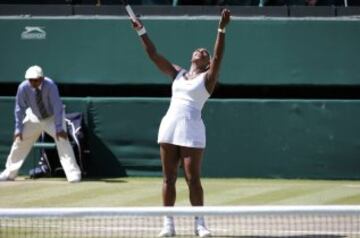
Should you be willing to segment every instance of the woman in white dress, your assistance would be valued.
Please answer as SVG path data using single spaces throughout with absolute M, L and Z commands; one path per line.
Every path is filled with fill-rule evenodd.
M 221 61 L 223 56 L 225 40 L 225 28 L 230 20 L 230 10 L 224 9 L 221 13 L 214 49 L 214 55 L 211 59 L 209 52 L 205 49 L 201 48 L 195 50 L 192 55 L 190 69 L 187 71 L 171 63 L 159 53 L 149 37 L 142 22 L 137 19 L 133 23 L 134 28 L 139 35 L 143 46 L 148 56 L 161 71 L 167 75 L 173 80 L 172 87 L 172 94 L 170 106 L 160 125 L 158 137 L 163 174 L 163 182 L 162 197 L 164 206 L 174 206 L 176 198 L 176 189 L 175 185 L 177 177 L 177 171 L 180 163 L 183 165 L 185 177 L 189 189 L 191 206 L 203 206 L 203 190 L 200 179 L 202 158 L 206 142 L 205 137 L 205 128 L 201 116 L 201 111 L 206 101 L 214 90 L 218 78 Z M 174 222 L 172 217 L 164 217 L 164 227 L 158 236 L 165 237 L 175 236 L 175 229 Z M 195 217 L 195 234 L 201 237 L 205 237 L 210 236 L 210 232 L 205 225 L 203 217 Z

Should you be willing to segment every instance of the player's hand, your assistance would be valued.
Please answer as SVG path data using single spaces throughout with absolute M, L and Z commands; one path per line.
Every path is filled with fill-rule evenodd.
M 61 132 L 57 132 L 56 135 L 56 139 L 59 140 L 61 138 L 65 140 L 69 139 L 68 138 L 67 133 L 64 131 L 59 131 Z
M 16 133 L 14 136 L 14 141 L 18 138 L 22 141 L 23 140 L 22 133 Z
M 222 10 L 221 14 L 221 18 L 219 24 L 219 28 L 224 29 L 226 26 L 230 21 L 230 10 L 225 8 L 225 9 Z
M 133 28 L 137 31 L 141 29 L 141 27 L 142 29 L 144 25 L 143 24 L 140 20 L 140 19 L 137 18 L 136 21 L 132 21 Z

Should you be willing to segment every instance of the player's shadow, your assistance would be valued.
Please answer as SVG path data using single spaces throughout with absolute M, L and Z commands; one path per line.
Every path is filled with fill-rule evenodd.
M 128 183 L 128 181 L 124 179 L 121 179 L 117 177 L 113 178 L 96 177 L 89 177 L 91 178 L 86 178 L 82 179 L 82 181 L 91 182 L 96 182 L 113 183 Z

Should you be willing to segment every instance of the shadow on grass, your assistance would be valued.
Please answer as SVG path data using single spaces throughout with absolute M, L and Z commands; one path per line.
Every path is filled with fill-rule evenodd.
M 313 234 L 315 235 L 310 234 L 308 235 L 282 235 L 277 236 L 271 235 L 265 236 L 267 235 L 259 236 L 236 236 L 230 235 L 216 236 L 212 236 L 210 237 L 217 238 L 256 238 L 344 238 L 348 236 L 344 235 L 339 235 L 325 234 L 319 235 Z
M 94 177 L 96 178 L 90 177 L 92 178 L 85 178 L 81 181 L 86 182 L 97 182 L 114 183 L 128 183 L 128 181 L 122 178 L 106 178 L 100 177 L 98 178 Z

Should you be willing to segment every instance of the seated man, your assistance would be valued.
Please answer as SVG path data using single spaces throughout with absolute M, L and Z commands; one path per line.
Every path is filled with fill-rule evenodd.
M 15 112 L 15 126 L 14 141 L 7 159 L 5 170 L 0 175 L 0 181 L 14 180 L 25 159 L 29 153 L 33 145 L 37 140 L 42 132 L 44 131 L 54 138 L 57 148 L 61 164 L 65 172 L 68 182 L 79 182 L 81 179 L 81 172 L 76 162 L 73 150 L 68 139 L 65 126 L 63 105 L 59 95 L 58 89 L 56 85 L 51 79 L 44 77 L 42 69 L 38 66 L 31 66 L 25 73 L 25 80 L 19 85 L 16 97 Z

